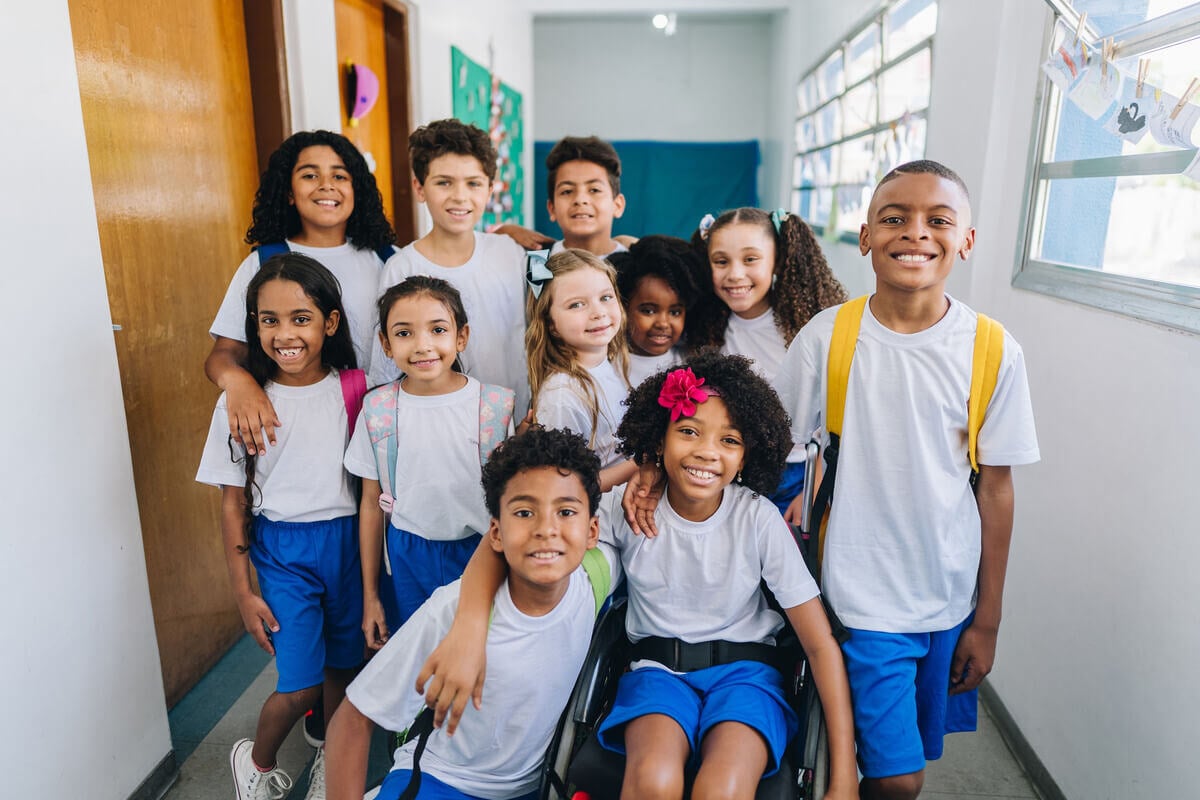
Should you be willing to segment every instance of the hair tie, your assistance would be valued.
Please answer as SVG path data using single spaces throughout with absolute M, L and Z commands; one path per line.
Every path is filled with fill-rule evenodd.
M 771 213 L 771 219 L 777 236 L 780 233 L 782 225 L 789 215 L 789 212 L 782 208 L 778 208 Z
M 544 284 L 553 279 L 553 273 L 547 268 L 547 262 L 550 250 L 531 251 L 527 254 L 526 281 L 535 299 L 539 298 Z
M 698 229 L 701 240 L 707 240 L 711 228 L 715 221 L 713 214 L 707 214 L 699 221 Z
M 695 416 L 697 404 L 705 402 L 711 393 L 700 387 L 705 383 L 705 378 L 697 378 L 690 367 L 673 370 L 668 374 L 658 397 L 658 404 L 670 410 L 670 418 L 673 423 L 681 416 Z

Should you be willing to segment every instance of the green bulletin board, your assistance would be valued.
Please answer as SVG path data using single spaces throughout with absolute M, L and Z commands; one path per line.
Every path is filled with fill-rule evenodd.
M 525 189 L 521 158 L 524 148 L 521 95 L 491 74 L 488 69 L 472 60 L 457 48 L 451 46 L 453 116 L 465 123 L 473 124 L 488 132 L 498 153 L 497 172 L 492 194 L 484 215 L 484 224 L 487 229 L 506 222 L 524 226 L 523 209 Z

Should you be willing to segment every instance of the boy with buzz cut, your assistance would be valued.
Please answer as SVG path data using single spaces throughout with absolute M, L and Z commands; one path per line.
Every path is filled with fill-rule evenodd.
M 977 687 L 993 666 L 1013 519 L 1014 494 L 1010 467 L 1038 461 L 1039 453 L 1021 347 L 1005 332 L 997 381 L 976 439 L 978 475 L 972 490 L 968 442 L 968 397 L 971 391 L 977 313 L 944 292 L 955 258 L 968 259 L 975 237 L 967 188 L 957 173 L 934 161 L 916 161 L 894 168 L 877 185 L 860 232 L 860 252 L 870 256 L 877 287 L 864 308 L 850 365 L 822 567 L 824 596 L 852 635 L 843 647 L 851 689 L 864 800 L 914 798 L 921 792 L 926 760 L 940 758 L 944 733 L 976 729 Z M 778 377 L 780 395 L 791 414 L 794 439 L 806 442 L 815 430 L 829 444 L 826 428 L 829 356 L 838 306 L 823 311 L 799 332 L 789 349 Z
M 427 206 L 433 225 L 429 233 L 404 248 L 388 260 L 379 279 L 379 295 L 411 275 L 425 275 L 443 279 L 460 291 L 472 334 L 460 358 L 465 372 L 483 382 L 510 388 L 516 392 L 516 418 L 523 416 L 530 403 L 528 377 L 523 348 L 512 344 L 524 341 L 525 248 L 505 234 L 477 232 L 488 201 L 496 171 L 497 153 L 486 131 L 455 119 L 443 119 L 421 127 L 411 134 L 409 147 L 416 198 Z M 396 380 L 400 372 L 377 340 L 371 364 L 370 384 L 378 385 Z
M 484 467 L 482 480 L 491 521 L 485 542 L 508 563 L 508 577 L 495 596 L 486 641 L 487 675 L 482 689 L 490 700 L 476 713 L 465 716 L 452 738 L 440 727 L 430 735 L 420 764 L 422 775 L 417 800 L 536 798 L 543 756 L 584 661 L 596 612 L 619 570 L 619 558 L 605 546 L 584 558 L 598 543 L 599 461 L 583 438 L 571 432 L 535 427 L 500 444 Z M 332 800 L 358 800 L 363 796 L 369 741 L 375 723 L 391 730 L 405 730 L 424 705 L 418 678 L 422 663 L 449 630 L 459 599 L 461 580 L 439 588 L 388 642 L 349 687 L 345 699 L 329 725 L 326 745 L 327 795 Z M 394 767 L 382 784 L 378 800 L 396 800 L 410 783 L 415 741 L 396 749 Z
M 620 190 L 621 161 L 612 145 L 596 137 L 586 137 L 565 137 L 555 144 L 546 158 L 548 199 L 547 206 L 551 220 L 557 223 L 563 232 L 563 239 L 550 247 L 550 256 L 566 248 L 581 249 L 603 258 L 628 248 L 612 236 L 613 221 L 624 213 L 625 199 Z

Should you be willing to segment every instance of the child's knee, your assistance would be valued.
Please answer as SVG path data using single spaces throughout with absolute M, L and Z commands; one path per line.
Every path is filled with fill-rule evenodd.
M 863 779 L 861 796 L 866 800 L 915 800 L 919 795 L 923 787 L 924 770 L 916 772 L 880 778 Z
M 684 787 L 684 778 L 682 764 L 669 763 L 667 759 L 630 757 L 627 761 L 622 796 L 645 798 L 649 800 L 679 800 L 683 797 Z
M 317 684 L 306 688 L 294 691 L 278 693 L 278 696 L 288 705 L 289 709 L 294 710 L 299 709 L 302 714 L 313 706 L 320 694 L 321 688 L 321 684 Z

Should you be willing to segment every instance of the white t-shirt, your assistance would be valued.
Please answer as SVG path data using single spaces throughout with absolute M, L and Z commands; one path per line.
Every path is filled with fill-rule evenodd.
M 864 313 L 849 379 L 836 483 L 824 550 L 823 579 L 825 594 L 844 624 L 855 628 L 904 633 L 946 630 L 962 622 L 974 606 L 981 542 L 979 510 L 968 481 L 967 410 L 977 314 L 951 297 L 947 314 L 929 329 L 913 334 L 896 333 L 875 320 L 868 306 Z M 1027 464 L 1040 459 L 1022 351 L 1007 331 L 998 381 L 978 437 L 979 463 L 995 466 Z M 780 370 L 780 394 L 791 417 L 795 441 L 806 441 L 816 430 L 827 443 L 824 430 L 828 355 L 836 307 L 822 311 L 797 335 Z
M 745 319 L 735 314 L 730 314 L 726 331 L 725 342 L 720 351 L 725 354 L 741 355 L 752 359 L 755 371 L 769 383 L 773 383 L 787 349 L 787 345 L 777 327 L 773 309 L 768 308 L 766 312 L 754 319 Z
M 743 486 L 732 484 L 726 488 L 717 511 L 704 522 L 690 522 L 677 515 L 664 494 L 654 514 L 658 535 L 653 538 L 633 534 L 625 520 L 620 501 L 625 487 L 617 487 L 603 496 L 600 514 L 602 542 L 611 542 L 619 551 L 630 593 L 626 629 L 632 642 L 650 636 L 677 638 L 690 642 L 717 640 L 772 643 L 784 620 L 769 607 L 759 585 L 764 580 L 783 608 L 791 608 L 819 595 L 794 538 L 777 508 L 766 498 Z
M 549 250 L 549 255 L 554 255 L 567 249 L 563 241 L 559 240 L 553 243 Z M 596 254 L 601 258 L 606 259 L 612 254 L 620 252 L 627 252 L 629 249 L 619 242 L 616 242 L 616 247 L 608 253 L 603 255 Z
M 465 372 L 483 382 L 513 389 L 516 393 L 515 415 L 522 418 L 531 400 L 524 348 L 525 322 L 525 250 L 508 236 L 475 232 L 475 251 L 466 263 L 456 267 L 441 267 L 420 254 L 412 243 L 389 259 L 379 279 L 378 296 L 394 285 L 413 275 L 423 275 L 444 279 L 460 292 L 469 323 L 470 335 L 466 349 L 460 356 Z M 380 385 L 397 379 L 401 373 L 395 364 L 383 354 L 382 347 L 375 338 L 370 385 Z
M 617 451 L 616 430 L 624 414 L 623 402 L 627 399 L 629 388 L 614 365 L 606 360 L 598 366 L 587 369 L 595 384 L 599 410 L 594 438 L 592 434 L 592 418 L 585 388 L 565 373 L 555 373 L 546 380 L 536 400 L 536 421 L 548 428 L 570 429 L 589 440 L 591 448 L 599 457 L 603 469 L 623 461 L 624 457 Z
M 486 510 L 482 488 L 479 449 L 479 414 L 480 382 L 468 376 L 466 386 L 447 395 L 420 396 L 404 392 L 403 383 L 397 391 L 396 414 L 398 452 L 391 523 L 396 527 L 431 540 L 458 540 L 487 530 L 490 518 Z M 379 481 L 379 474 L 364 416 L 361 412 L 345 455 L 345 468 L 352 474 Z
M 629 371 L 631 387 L 636 388 L 647 378 L 670 367 L 675 366 L 683 362 L 683 355 L 678 347 L 673 347 L 665 353 L 658 356 L 643 356 L 630 353 L 630 364 Z
M 277 442 L 257 457 L 255 465 L 256 500 L 262 501 L 253 511 L 274 521 L 303 522 L 327 520 L 355 514 L 358 506 L 349 476 L 342 467 L 342 455 L 346 445 L 348 425 L 345 403 L 337 370 L 330 370 L 329 375 L 313 385 L 294 387 L 268 381 L 264 388 L 282 424 L 276 431 Z M 223 392 L 217 401 L 196 479 L 200 482 L 217 486 L 245 486 L 244 448 L 230 441 L 226 397 Z
M 500 799 L 519 796 L 537 788 L 544 754 L 588 651 L 595 612 L 595 599 L 588 576 L 581 566 L 572 574 L 566 594 L 555 608 L 542 617 L 528 617 L 514 606 L 506 584 L 498 591 L 487 635 L 484 701 L 481 710 L 467 709 L 453 738 L 437 728 L 430 736 L 420 769 L 469 796 Z M 345 693 L 359 711 L 387 730 L 406 729 L 423 706 L 423 698 L 413 688 L 421 664 L 449 630 L 459 598 L 460 580 L 439 588 L 368 663 Z M 393 770 L 411 770 L 415 740 L 396 750 Z
M 382 264 L 372 249 L 355 249 L 351 243 L 329 248 L 312 247 L 289 242 L 288 246 L 291 251 L 312 257 L 328 269 L 338 280 L 357 361 L 358 368 L 369 370 L 374 332 L 378 326 L 376 305 L 378 284 Z M 245 294 L 248 284 L 260 267 L 257 251 L 252 251 L 240 265 L 234 275 L 210 329 L 210 334 L 245 342 L 245 321 L 246 317 Z

